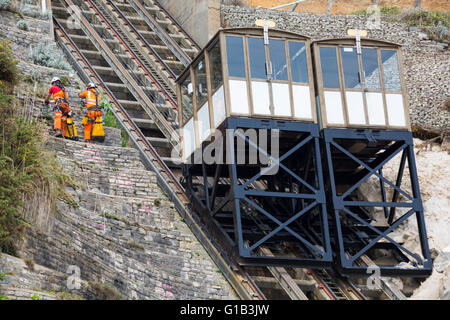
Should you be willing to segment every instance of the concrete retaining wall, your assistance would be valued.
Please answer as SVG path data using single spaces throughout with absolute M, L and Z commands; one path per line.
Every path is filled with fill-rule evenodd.
M 183 5 L 180 5 L 180 0 L 158 0 L 171 14 L 201 46 L 205 45 L 208 41 L 217 31 L 220 26 L 220 0 L 195 0 L 183 1 Z

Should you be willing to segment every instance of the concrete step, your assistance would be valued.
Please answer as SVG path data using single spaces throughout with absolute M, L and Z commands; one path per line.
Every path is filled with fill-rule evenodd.
M 171 148 L 171 145 L 168 139 L 166 138 L 148 137 L 147 136 L 147 140 L 155 147 Z

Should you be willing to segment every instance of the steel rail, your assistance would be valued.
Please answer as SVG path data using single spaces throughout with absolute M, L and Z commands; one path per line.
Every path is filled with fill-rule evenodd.
M 198 223 L 198 217 L 192 216 L 189 200 L 182 185 L 165 163 L 134 121 L 113 94 L 93 67 L 57 20 L 53 18 L 57 28 L 69 42 L 84 63 L 104 89 L 113 102 L 116 108 L 111 110 L 129 134 L 136 146 L 140 151 L 149 167 L 157 174 L 158 179 L 158 183 L 169 196 L 188 225 L 199 240 L 230 282 L 241 298 L 250 299 L 257 297 L 261 300 L 265 298 L 263 294 L 249 275 L 236 263 L 234 258 L 223 254 L 223 250 L 219 249 L 211 241 L 218 241 L 209 237 Z M 231 270 L 230 265 L 234 266 L 243 280 L 237 279 L 235 272 Z M 245 282 L 252 292 L 244 288 L 240 282 Z
M 111 66 L 115 67 L 119 77 L 132 93 L 143 108 L 152 118 L 157 126 L 164 134 L 174 148 L 179 149 L 179 136 L 172 124 L 167 121 L 153 101 L 152 102 L 133 77 L 135 75 L 125 68 L 98 32 L 90 23 L 78 6 L 74 5 L 73 0 L 63 0 L 62 2 L 71 7 L 75 14 L 79 20 L 81 29 L 85 32 L 96 47 L 98 51 L 102 52 L 105 59 Z
M 171 179 L 178 181 L 178 180 L 173 173 L 166 164 L 159 156 L 157 152 L 154 148 L 148 141 L 139 128 L 129 115 L 125 108 L 123 107 L 100 76 L 81 51 L 55 17 L 53 17 L 53 20 L 58 29 L 62 32 L 65 37 L 70 43 L 73 48 L 77 53 L 94 76 L 100 85 L 102 86 L 116 106 L 121 112 L 126 120 L 135 132 L 143 142 L 162 167 L 164 171 L 171 175 Z M 176 185 L 179 190 L 180 190 L 187 200 L 184 189 L 179 182 Z
M 129 20 L 116 4 L 111 0 L 105 0 L 111 5 L 112 5 L 121 18 L 125 21 L 127 25 L 131 28 L 133 32 L 145 45 L 163 66 L 163 67 L 169 74 L 173 79 L 177 79 L 177 76 L 173 71 L 156 51 L 148 42 L 142 35 Z
M 169 101 L 173 108 L 173 109 L 177 109 L 177 103 L 171 95 L 164 86 L 162 86 L 152 73 L 147 67 L 142 60 L 138 57 L 134 51 L 124 39 L 116 29 L 104 15 L 95 3 L 91 0 L 86 0 L 102 21 L 108 26 L 108 28 L 115 36 L 119 41 L 138 63 L 139 65 L 151 80 L 151 82 L 157 86 L 159 90 L 165 97 Z
M 138 148 L 146 162 L 156 174 L 158 178 L 158 183 L 174 203 L 178 211 L 208 253 L 221 270 L 241 299 L 249 300 L 257 298 L 261 300 L 265 298 L 253 281 L 244 270 L 235 264 L 234 267 L 240 272 L 237 274 L 233 271 L 233 265 L 226 260 L 211 241 L 207 234 L 192 215 L 189 208 L 189 201 L 185 192 L 178 180 L 160 157 L 158 153 L 144 135 L 125 109 L 120 103 L 91 64 L 55 17 L 53 17 L 54 24 L 56 28 L 69 43 L 73 49 L 72 52 L 76 52 L 80 59 L 75 62 L 82 61 L 111 99 L 116 108 L 111 109 L 115 116 L 120 122 Z M 90 78 L 86 75 L 79 75 L 83 78 Z M 155 166 L 155 161 L 160 167 Z M 79 71 L 84 68 L 78 68 Z M 174 190 L 174 186 L 178 189 Z
M 151 28 L 157 33 L 160 38 L 179 60 L 181 62 L 186 66 L 188 66 L 192 60 L 190 57 L 180 46 L 168 33 L 159 23 L 148 11 L 146 7 L 142 5 L 140 1 L 133 0 L 129 0 L 131 5 L 137 12 L 141 12 L 144 17 L 144 19 Z

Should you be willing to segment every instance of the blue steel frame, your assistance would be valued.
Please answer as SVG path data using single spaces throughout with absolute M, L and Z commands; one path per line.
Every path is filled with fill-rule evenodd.
M 218 206 L 214 206 L 216 185 L 212 186 L 212 193 L 208 191 L 209 187 L 203 189 L 207 201 L 202 201 L 193 189 L 190 181 L 192 181 L 191 172 L 194 165 L 185 165 L 184 174 L 187 180 L 187 190 L 193 201 L 194 208 L 203 215 L 207 225 L 214 227 L 216 235 L 222 243 L 227 243 L 228 249 L 239 257 L 240 265 L 283 266 L 290 265 L 299 267 L 322 268 L 330 267 L 332 262 L 332 256 L 323 179 L 322 163 L 320 155 L 319 132 L 318 125 L 310 123 L 242 118 L 228 118 L 219 130 L 226 131 L 227 159 L 231 159 L 230 163 L 223 165 L 227 167 L 227 178 L 230 182 L 228 195 Z M 238 172 L 242 167 L 238 170 L 235 154 L 235 140 L 239 135 L 237 129 L 261 129 L 287 131 L 302 134 L 302 138 L 298 141 L 290 141 L 289 150 L 276 159 L 256 145 L 246 137 L 241 137 L 247 144 L 260 152 L 272 161 L 272 166 L 262 170 L 256 175 L 246 173 L 245 183 Z M 248 190 L 248 186 L 262 177 L 264 170 L 270 170 L 275 162 L 279 167 L 279 172 L 283 171 L 299 185 L 308 190 L 309 193 L 294 192 L 291 187 L 291 192 L 272 190 L 267 186 L 267 190 L 253 189 Z M 290 257 L 264 256 L 257 250 L 260 246 L 267 245 L 268 240 L 280 234 L 283 230 L 291 239 L 295 239 L 291 244 L 300 244 L 308 253 L 308 257 Z M 314 175 L 314 187 L 296 174 L 282 162 L 307 144 L 311 147 L 312 166 L 307 171 Z M 250 245 L 246 241 L 246 235 L 250 229 L 242 215 L 241 207 L 248 208 L 276 226 L 270 232 L 266 230 L 265 235 Z M 297 204 L 286 221 L 281 221 L 275 216 L 280 212 L 271 213 L 253 200 L 256 196 L 260 199 L 274 198 Z M 232 206 L 233 214 L 234 240 L 227 236 L 223 226 L 215 219 L 215 215 L 228 204 Z M 308 226 L 298 227 L 299 219 L 312 212 L 317 215 L 319 219 L 313 219 L 315 224 L 320 223 L 319 231 L 313 237 L 309 234 Z M 207 184 L 205 164 L 201 168 L 205 185 Z M 214 181 L 218 182 L 219 174 L 217 168 L 214 175 Z M 289 226 L 295 222 L 295 228 Z M 300 229 L 302 234 L 296 232 Z M 302 203 L 300 209 L 298 203 Z M 295 165 L 301 166 L 300 162 Z M 276 203 L 284 202 L 281 200 Z
M 400 258 L 406 265 L 384 266 L 378 266 L 382 276 L 407 276 L 418 277 L 430 275 L 433 267 L 427 238 L 423 207 L 420 192 L 414 153 L 412 132 L 406 131 L 384 131 L 337 129 L 324 129 L 322 133 L 324 139 L 329 178 L 329 186 L 331 193 L 330 202 L 333 215 L 335 220 L 334 231 L 335 238 L 333 242 L 336 247 L 340 272 L 345 275 L 358 275 L 369 276 L 367 267 L 356 261 L 371 249 L 381 248 L 395 251 L 396 256 Z M 364 169 L 357 178 L 356 183 L 350 182 L 351 187 L 341 194 L 337 194 L 337 186 L 338 182 L 335 175 L 335 162 L 336 158 L 332 152 L 332 147 Z M 416 216 L 422 257 L 412 252 L 387 235 L 393 231 L 403 222 L 415 214 Z M 374 174 L 380 181 L 380 194 L 383 202 L 355 201 L 349 201 L 348 196 Z M 364 162 L 358 154 L 352 154 L 337 142 L 362 142 L 370 145 L 381 141 L 390 143 L 383 146 L 371 161 Z M 354 212 L 357 207 L 382 207 L 389 225 L 383 228 L 372 226 L 369 220 Z M 402 152 L 396 183 L 392 183 L 383 176 L 383 167 L 399 153 Z M 362 240 L 356 251 L 346 247 L 346 239 L 359 232 L 370 236 Z M 400 188 L 407 160 L 411 183 L 412 196 Z M 394 189 L 392 201 L 386 199 L 385 183 Z M 409 208 L 410 210 L 394 221 L 396 208 Z M 410 201 L 404 202 L 398 201 L 399 193 Z M 386 242 L 378 243 L 382 239 L 388 240 Z M 413 260 L 409 259 L 404 253 L 410 256 Z

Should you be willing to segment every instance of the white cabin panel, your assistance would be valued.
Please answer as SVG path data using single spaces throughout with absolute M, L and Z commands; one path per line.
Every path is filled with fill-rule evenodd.
M 405 127 L 406 123 L 403 98 L 402 94 L 386 94 L 386 98 L 388 117 L 389 125 L 397 127 Z
M 289 86 L 288 84 L 280 83 L 273 83 L 272 86 L 273 91 L 274 107 L 274 116 L 285 116 L 289 117 L 292 116 L 290 99 Z
M 332 91 L 324 91 L 325 101 L 325 107 L 326 111 L 327 123 L 332 125 L 339 124 L 344 125 L 344 114 L 342 106 L 342 98 L 340 92 Z
M 208 103 L 205 103 L 197 112 L 197 117 L 198 119 L 196 123 L 197 127 L 197 130 L 199 134 L 200 143 L 201 143 L 206 140 L 209 136 L 211 132 L 209 113 L 209 107 Z
M 297 118 L 306 119 L 312 119 L 313 118 L 311 105 L 311 101 L 310 90 L 309 86 L 293 85 L 294 112 L 294 116 Z
M 244 80 L 229 80 L 231 107 L 231 113 L 242 114 L 249 114 L 249 109 L 247 89 L 247 82 Z
M 365 125 L 366 123 L 364 106 L 363 97 L 363 92 L 355 92 L 347 91 L 346 94 L 347 106 L 348 116 L 348 120 L 350 125 Z
M 193 117 L 184 125 L 183 130 L 183 137 L 184 157 L 184 162 L 194 151 L 196 146 L 195 139 L 194 119 Z
M 260 115 L 271 115 L 270 108 L 269 86 L 267 82 L 252 81 L 252 88 L 253 106 L 253 110 L 255 114 Z
M 386 125 L 385 113 L 384 108 L 383 97 L 382 93 L 370 92 L 366 94 L 367 105 L 368 111 L 369 125 L 384 126 Z
M 214 94 L 212 97 L 213 107 L 214 127 L 217 128 L 223 121 L 226 117 L 225 99 L 224 94 L 224 88 L 222 85 Z

